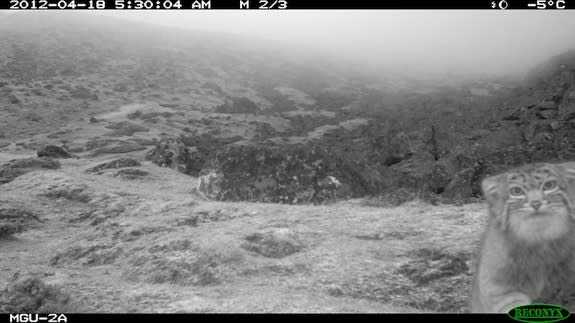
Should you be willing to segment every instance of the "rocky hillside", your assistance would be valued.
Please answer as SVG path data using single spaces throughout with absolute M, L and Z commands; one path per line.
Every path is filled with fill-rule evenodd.
M 34 152 L 46 145 L 59 146 L 81 158 L 141 151 L 157 165 L 176 169 L 188 175 L 201 178 L 200 192 L 214 199 L 293 203 L 321 203 L 349 198 L 373 196 L 399 203 L 417 197 L 436 202 L 464 202 L 480 197 L 478 182 L 484 176 L 510 166 L 531 161 L 571 158 L 571 123 L 573 108 L 573 52 L 565 53 L 534 69 L 523 85 L 495 79 L 461 83 L 449 82 L 435 84 L 352 71 L 319 56 L 290 52 L 276 53 L 277 45 L 265 46 L 250 40 L 135 24 L 101 17 L 62 15 L 45 16 L 20 14 L 8 16 L 0 22 L 0 92 L 0 149 L 10 152 Z
M 306 52 L 294 53 L 277 45 L 219 35 L 141 25 L 87 15 L 33 14 L 22 13 L 0 17 L 0 273 L 0 312 L 466 312 L 469 280 L 474 271 L 473 255 L 486 218 L 478 183 L 483 177 L 506 168 L 532 161 L 574 160 L 575 149 L 575 52 L 564 53 L 535 68 L 523 83 L 496 78 L 462 82 L 455 80 L 428 82 L 388 76 L 382 71 L 369 73 L 346 68 L 346 64 Z M 558 293 L 552 302 L 574 307 L 573 295 Z

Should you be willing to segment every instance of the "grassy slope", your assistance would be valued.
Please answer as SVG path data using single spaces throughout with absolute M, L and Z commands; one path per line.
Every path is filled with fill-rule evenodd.
M 151 173 L 149 178 L 129 181 L 112 177 L 110 172 L 100 175 L 84 174 L 83 170 L 110 157 L 95 159 L 62 160 L 62 170 L 28 173 L 1 187 L 0 203 L 31 210 L 45 220 L 42 224 L 10 239 L 0 241 L 0 285 L 8 284 L 17 272 L 20 277 L 28 274 L 39 275 L 47 282 L 60 285 L 79 301 L 78 311 L 109 312 L 193 312 L 197 311 L 234 312 L 368 312 L 463 311 L 467 296 L 470 256 L 485 217 L 483 205 L 437 206 L 415 203 L 395 208 L 370 207 L 359 201 L 350 201 L 328 206 L 296 206 L 206 201 L 194 194 L 195 179 L 145 162 L 141 168 Z M 242 248 L 246 236 L 259 231 L 282 230 L 290 231 L 304 247 L 301 251 L 283 258 L 267 258 Z M 50 189 L 68 192 L 59 198 L 45 196 Z M 445 268 L 438 271 L 437 263 L 456 268 L 445 277 Z M 13 154 L 0 153 L 0 162 L 17 157 Z M 91 199 L 88 203 L 74 193 L 75 188 Z M 77 220 L 91 210 L 95 212 L 85 220 Z M 107 217 L 103 222 L 94 225 L 93 220 Z M 196 219 L 197 225 L 191 225 L 189 219 Z M 133 157 L 141 158 L 141 151 Z

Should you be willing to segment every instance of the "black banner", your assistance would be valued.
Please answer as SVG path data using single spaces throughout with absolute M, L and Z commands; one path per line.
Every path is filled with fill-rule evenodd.
M 511 323 L 516 322 L 509 316 L 505 314 L 428 314 L 423 314 L 0 314 L 0 323 L 25 323 L 36 322 L 59 323 L 92 323 L 137 322 L 141 323 L 148 322 L 190 323 L 211 322 L 218 320 L 237 323 L 259 322 L 273 322 L 274 320 L 285 319 L 291 320 L 302 319 L 325 322 L 334 322 L 338 320 L 353 322 L 425 322 L 438 321 L 443 323 L 454 322 L 458 323 L 471 321 L 495 323 L 500 322 Z M 575 322 L 575 317 L 569 316 L 564 322 Z
M 259 10 L 330 9 L 334 10 L 379 9 L 411 9 L 470 10 L 565 10 L 575 8 L 575 0 L 436 0 L 316 0 L 2 0 L 0 9 L 17 10 L 152 10 L 211 10 L 218 9 Z

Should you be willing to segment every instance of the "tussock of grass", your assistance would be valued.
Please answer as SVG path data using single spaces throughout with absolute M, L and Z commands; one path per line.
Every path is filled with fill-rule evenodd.
M 32 224 L 41 221 L 36 215 L 29 211 L 19 208 L 0 208 L 0 239 L 3 238 L 10 237 L 11 235 L 20 233 L 26 230 L 28 226 Z
M 123 277 L 130 281 L 143 281 L 156 284 L 169 283 L 184 286 L 192 285 L 199 286 L 216 285 L 221 283 L 228 272 L 237 264 L 243 262 L 244 257 L 238 248 L 223 245 L 219 246 L 215 245 L 204 249 L 188 239 L 181 239 L 167 242 L 150 247 L 144 252 L 140 252 L 128 261 L 127 269 L 123 272 Z
M 364 276 L 338 284 L 334 283 L 328 286 L 327 291 L 330 295 L 339 297 L 343 296 L 356 298 L 367 299 L 384 303 L 392 302 L 399 305 L 410 306 L 426 312 L 465 312 L 467 308 L 467 299 L 469 292 L 470 273 L 467 265 L 470 255 L 465 253 L 450 254 L 441 250 L 431 249 L 420 249 L 407 254 L 412 258 L 394 270 L 383 272 L 377 275 Z
M 453 254 L 446 253 L 440 250 L 434 249 L 424 249 L 415 250 L 412 254 L 415 259 L 403 265 L 399 268 L 398 272 L 404 275 L 414 282 L 418 286 L 426 284 L 436 279 L 468 273 L 469 269 L 466 262 L 470 259 L 470 254 L 463 253 Z
M 84 193 L 86 187 L 73 187 L 75 188 L 70 187 L 70 188 L 59 189 L 55 190 L 50 190 L 42 195 L 49 198 L 58 199 L 65 199 L 69 201 L 84 203 L 87 203 L 91 201 L 90 195 Z
M 55 313 L 78 312 L 78 307 L 72 301 L 70 295 L 61 288 L 56 286 L 46 284 L 37 277 L 25 279 L 11 284 L 0 293 L 0 312 L 11 313 Z
M 22 232 L 26 230 L 24 226 L 19 224 L 5 223 L 0 223 L 0 239 L 3 239 Z
M 123 250 L 117 247 L 108 245 L 92 245 L 94 246 L 82 247 L 78 246 L 72 247 L 58 254 L 51 258 L 50 263 L 53 266 L 64 265 L 72 263 L 79 263 L 88 266 L 96 266 L 114 263 L 116 259 L 123 254 Z
M 249 235 L 245 238 L 247 240 L 240 246 L 248 251 L 252 251 L 263 256 L 271 258 L 282 258 L 295 253 L 303 249 L 303 245 L 292 237 L 285 235 L 284 236 L 276 234 L 272 232 L 261 233 L 257 232 Z
M 154 255 L 139 256 L 132 259 L 129 263 L 130 269 L 126 270 L 123 275 L 127 280 L 134 281 L 144 281 L 155 284 L 170 283 L 183 286 L 192 285 L 203 286 L 219 284 L 221 281 L 218 268 L 219 264 L 215 256 L 208 254 L 202 253 L 191 259 L 180 258 L 174 259 L 162 256 Z

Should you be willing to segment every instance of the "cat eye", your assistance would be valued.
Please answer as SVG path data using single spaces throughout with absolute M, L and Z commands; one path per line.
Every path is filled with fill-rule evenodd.
M 549 191 L 555 189 L 557 186 L 557 182 L 553 180 L 551 181 L 547 181 L 549 182 L 544 183 L 543 188 L 544 191 Z
M 516 196 L 516 197 L 525 195 L 523 189 L 519 187 L 515 186 L 510 189 L 509 192 L 511 196 Z

